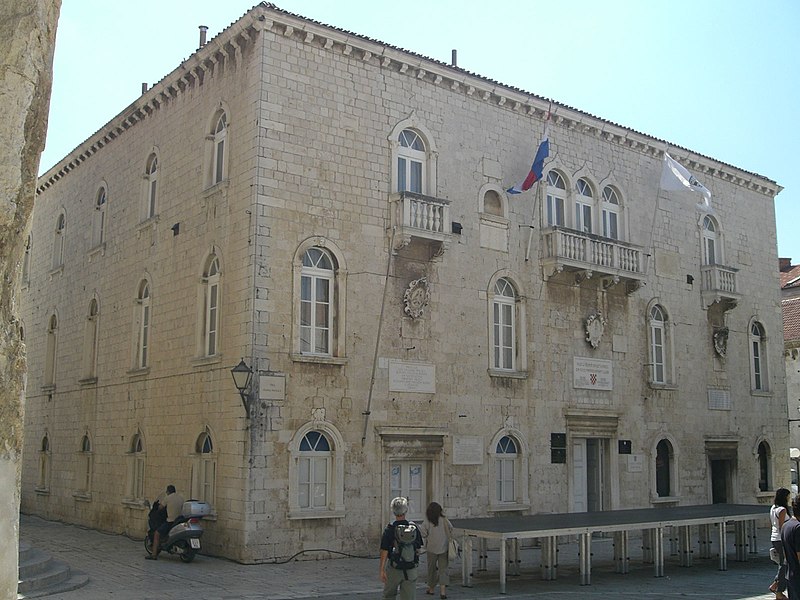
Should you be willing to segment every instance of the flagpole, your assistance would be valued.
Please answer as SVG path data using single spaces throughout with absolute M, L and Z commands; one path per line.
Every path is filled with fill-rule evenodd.
M 534 227 L 533 223 L 535 219 L 537 205 L 537 201 L 539 198 L 539 186 L 541 178 L 536 181 L 536 187 L 533 205 L 533 210 L 531 223 L 529 226 L 529 234 L 525 258 L 525 262 L 529 261 L 530 252 Z M 552 113 L 552 100 L 548 106 L 548 111 L 545 120 L 543 137 L 549 138 L 549 133 L 548 129 L 549 123 Z

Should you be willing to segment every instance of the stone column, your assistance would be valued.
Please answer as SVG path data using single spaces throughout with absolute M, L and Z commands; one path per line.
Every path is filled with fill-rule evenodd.
M 0 552 L 0 598 L 16 598 L 18 576 L 18 537 L 21 463 L 26 367 L 23 344 L 19 338 L 17 304 L 25 243 L 29 230 L 40 155 L 44 147 L 52 79 L 52 67 L 57 22 L 61 4 L 60 0 L 0 0 L 0 96 L 4 101 L 0 113 L 0 190 L 0 325 L 0 539 L 8 551 Z

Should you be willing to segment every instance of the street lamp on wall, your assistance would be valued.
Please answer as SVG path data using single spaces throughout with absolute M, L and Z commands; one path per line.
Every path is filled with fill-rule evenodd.
M 239 364 L 230 370 L 234 381 L 234 384 L 240 395 L 247 415 L 250 416 L 250 386 L 252 379 L 253 372 L 252 368 L 247 365 L 242 358 Z

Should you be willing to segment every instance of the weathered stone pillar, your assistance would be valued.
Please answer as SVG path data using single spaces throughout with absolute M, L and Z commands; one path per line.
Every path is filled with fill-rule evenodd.
M 24 400 L 26 370 L 24 348 L 19 338 L 17 307 L 23 252 L 29 228 L 40 155 L 44 147 L 52 79 L 52 66 L 57 22 L 61 4 L 60 0 L 0 0 L 0 95 L 3 105 L 0 115 L 0 244 L 0 538 L 0 598 L 16 598 L 18 576 L 18 524 Z

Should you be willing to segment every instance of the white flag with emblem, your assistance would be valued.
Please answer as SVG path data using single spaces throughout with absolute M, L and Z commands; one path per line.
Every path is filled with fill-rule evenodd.
M 706 208 L 710 208 L 711 192 L 702 184 L 686 169 L 665 152 L 660 185 L 661 189 L 669 191 L 688 189 L 702 194 L 704 198 L 704 204 Z

